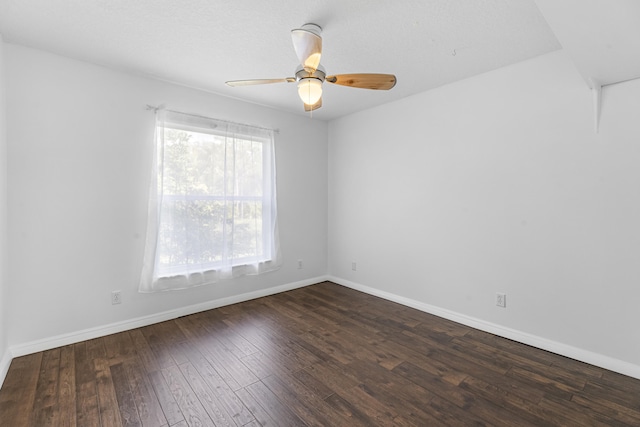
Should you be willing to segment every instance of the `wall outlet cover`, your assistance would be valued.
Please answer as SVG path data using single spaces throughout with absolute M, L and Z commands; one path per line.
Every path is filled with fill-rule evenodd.
M 121 296 L 121 291 L 117 290 L 116 291 L 112 291 L 111 296 L 111 301 L 112 305 L 121 304 L 122 301 Z

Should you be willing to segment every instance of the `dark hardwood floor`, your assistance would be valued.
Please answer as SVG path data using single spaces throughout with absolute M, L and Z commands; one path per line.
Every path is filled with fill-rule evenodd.
M 11 426 L 431 426 L 446 425 L 539 426 L 640 425 L 640 381 L 498 337 L 328 282 L 313 286 L 176 319 L 162 323 L 14 359 L 0 393 L 0 426 Z

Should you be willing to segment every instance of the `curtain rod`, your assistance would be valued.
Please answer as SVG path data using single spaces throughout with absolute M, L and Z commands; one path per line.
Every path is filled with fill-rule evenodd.
M 174 110 L 166 109 L 162 106 L 154 106 L 147 104 L 146 106 L 146 110 L 152 110 L 156 112 L 160 109 L 164 109 L 169 112 L 177 113 L 200 118 L 217 121 L 229 124 L 235 125 L 246 126 L 268 131 L 272 131 L 277 134 L 279 134 L 279 129 L 274 129 L 263 127 L 242 123 L 225 120 L 214 118 L 196 114 L 188 113 L 183 112 Z

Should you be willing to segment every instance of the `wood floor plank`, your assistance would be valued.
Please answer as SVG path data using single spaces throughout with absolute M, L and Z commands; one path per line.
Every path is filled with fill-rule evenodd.
M 216 373 L 218 375 L 222 378 L 226 385 L 228 387 L 234 391 L 240 390 L 242 387 L 233 374 L 233 373 L 228 370 L 224 362 L 215 358 L 207 349 L 208 344 L 199 348 L 200 352 L 209 365 L 211 366 Z M 254 376 L 256 379 L 258 378 Z
M 629 381 L 630 377 L 621 378 L 613 381 L 608 379 L 606 375 L 599 379 L 590 379 L 585 386 L 584 391 L 587 395 L 597 398 L 608 400 L 629 408 L 635 411 L 640 411 L 640 382 L 635 381 Z M 606 374 L 611 374 L 607 372 Z
M 410 362 L 454 385 L 459 385 L 469 375 L 469 371 L 475 371 L 484 369 L 473 362 L 468 364 L 456 359 L 454 354 L 447 352 L 441 350 L 441 347 L 430 342 L 427 347 L 422 348 L 422 354 L 416 354 L 412 351 L 405 352 L 406 361 Z M 413 341 L 407 342 L 402 333 L 398 337 L 390 338 L 395 342 L 401 342 L 405 347 L 410 346 Z M 418 340 L 420 343 L 425 341 Z M 500 371 L 496 374 L 502 374 Z
M 281 365 L 286 367 L 290 370 L 295 371 L 311 365 L 321 360 L 317 348 L 307 346 L 301 338 L 285 336 L 268 328 L 264 329 L 255 327 L 240 326 L 233 320 L 225 320 L 226 323 L 230 325 L 232 329 L 254 344 L 259 351 Z
M 173 426 L 185 421 L 184 416 L 164 377 L 160 371 L 154 371 L 149 374 L 149 379 L 163 412 L 163 414 L 166 418 L 170 426 Z
M 182 413 L 187 424 L 200 426 L 215 427 L 215 424 L 207 414 L 204 408 L 189 384 L 182 374 L 181 370 L 176 366 L 163 369 L 162 373 L 170 390 Z
M 550 379 L 554 382 L 563 385 L 560 387 L 565 387 L 569 390 L 574 391 L 579 391 L 583 390 L 589 378 L 583 375 L 575 374 L 566 370 L 553 365 L 545 367 L 531 363 L 526 364 L 514 365 L 514 368 L 525 369 L 542 377 Z
M 39 377 L 35 392 L 36 397 L 33 408 L 34 425 L 43 426 L 53 426 L 57 424 L 59 414 L 54 409 L 54 405 L 56 405 L 58 400 L 58 387 L 60 359 L 61 351 L 60 348 L 44 351 Z
M 107 357 L 110 361 L 111 364 L 116 364 L 131 357 L 135 356 L 136 348 L 128 332 L 123 332 L 119 333 L 113 334 L 104 337 L 104 340 Z
M 554 395 L 548 395 L 543 398 L 539 404 L 541 408 L 549 410 L 562 415 L 564 417 L 578 423 L 583 426 L 593 426 L 602 427 L 616 425 L 623 425 L 620 421 L 615 421 L 606 415 L 596 412 L 585 413 L 580 405 L 575 404 L 575 402 L 567 401 Z
M 166 368 L 175 366 L 175 362 L 171 355 L 168 347 L 165 343 L 162 337 L 162 329 L 153 324 L 140 329 L 151 350 L 155 357 L 155 359 L 159 368 Z
M 101 425 L 105 425 L 117 427 L 122 427 L 122 421 L 120 415 L 120 409 L 118 405 L 115 388 L 111 375 L 109 360 L 105 358 L 98 358 L 93 360 L 95 369 L 98 401 Z
M 217 366 L 223 366 L 225 371 L 232 377 L 234 381 L 240 388 L 252 384 L 259 379 L 238 359 L 233 355 L 225 350 L 223 345 L 217 341 L 215 342 L 209 341 L 205 347 L 207 351 L 203 354 L 211 363 Z
M 264 384 L 293 412 L 308 425 L 321 427 L 328 426 L 347 425 L 348 420 L 338 413 L 331 410 L 323 399 L 319 399 L 308 389 L 301 383 L 291 376 L 287 375 L 272 375 L 260 381 Z
M 640 411 L 636 411 L 626 406 L 621 405 L 606 398 L 602 399 L 593 397 L 588 395 L 573 395 L 571 401 L 579 405 L 590 412 L 595 412 L 604 415 L 613 420 L 619 420 L 624 424 L 640 426 Z
M 340 393 L 340 397 L 354 407 L 357 407 L 369 419 L 373 420 L 373 425 L 382 426 L 416 425 L 407 421 L 401 417 L 402 410 L 397 408 L 397 402 L 388 405 L 384 400 L 386 396 L 377 394 L 365 384 L 359 384 L 351 389 L 345 390 Z
M 136 350 L 136 354 L 145 370 L 149 373 L 160 369 L 160 365 L 157 360 L 155 354 L 149 345 L 140 329 L 136 329 L 128 332 Z
M 343 398 L 336 392 L 325 398 L 325 401 L 330 408 L 337 413 L 342 415 L 342 417 L 348 420 L 347 425 L 362 425 L 367 426 L 374 425 L 373 420 L 366 415 L 363 411 Z
M 609 373 L 602 369 L 589 364 L 572 359 L 560 357 L 557 360 L 553 361 L 552 366 L 564 369 L 568 373 L 578 375 L 583 377 L 587 380 L 592 379 L 601 379 Z M 629 378 L 622 375 L 618 375 L 622 378 Z
M 336 332 L 341 328 L 335 318 L 315 314 L 314 310 L 309 310 L 300 306 L 285 294 L 279 294 L 277 299 L 269 300 L 265 301 L 265 305 L 276 312 L 280 315 L 288 317 L 292 321 L 299 326 L 299 328 L 306 332 L 321 329 L 329 331 Z
M 86 382 L 79 385 L 76 389 L 76 421 L 78 426 L 94 427 L 98 427 L 101 425 L 99 407 L 96 384 L 95 382 Z
M 317 379 L 306 370 L 300 370 L 293 373 L 292 375 L 306 387 L 316 396 L 321 399 L 325 399 L 334 394 L 335 391 Z
M 440 376 L 447 381 L 458 386 L 470 376 L 484 380 L 489 383 L 495 385 L 508 392 L 535 403 L 539 402 L 544 394 L 544 390 L 538 388 L 534 385 L 527 384 L 513 377 L 506 376 L 507 371 L 500 367 L 499 369 L 489 368 L 484 363 L 480 364 L 478 358 L 474 357 L 475 353 L 470 354 L 471 358 L 466 355 L 462 355 L 458 352 L 449 352 L 442 350 L 446 348 L 438 346 L 436 351 L 430 351 L 426 359 L 416 363 L 412 359 L 408 359 L 408 361 L 433 374 Z M 439 368 L 434 371 L 433 366 Z
M 138 358 L 133 358 L 123 362 L 123 366 L 128 380 L 134 402 L 138 412 L 138 415 L 143 426 L 148 427 L 160 427 L 168 424 L 167 420 L 162 411 L 161 406 L 152 386 L 146 371 Z
M 267 410 L 263 409 L 256 398 L 245 388 L 237 391 L 236 393 L 243 403 L 254 416 L 257 424 L 264 427 L 279 427 L 279 420 L 274 420 L 271 416 Z
M 225 348 L 225 349 L 239 358 L 252 354 L 259 350 L 249 341 L 245 339 L 240 335 L 233 332 L 229 326 L 224 321 L 227 316 L 222 315 L 219 311 L 213 310 L 201 313 L 207 320 L 205 325 L 208 332 L 215 335 Z
M 140 420 L 132 393 L 129 384 L 125 368 L 121 362 L 117 364 L 110 366 L 110 370 L 118 405 L 121 420 L 124 427 L 139 427 L 143 424 Z
M 335 392 L 342 390 L 350 390 L 357 386 L 362 382 L 360 378 L 358 378 L 356 373 L 349 369 L 349 367 L 339 363 L 330 361 L 314 364 L 304 369 L 314 378 Z
M 461 387 L 453 385 L 407 362 L 405 362 L 393 370 L 408 380 L 413 382 L 438 397 L 436 401 L 441 399 L 453 404 L 460 408 L 467 416 L 471 415 L 476 419 L 485 421 L 490 425 L 507 427 L 516 424 L 520 426 L 536 425 L 511 413 L 507 416 L 504 406 L 496 403 L 482 395 L 475 394 Z M 404 386 L 402 391 L 407 391 L 408 387 Z
M 432 391 L 390 371 L 377 364 L 364 361 L 360 361 L 350 364 L 350 367 L 363 382 L 359 387 L 365 390 L 379 401 L 383 402 L 388 406 L 396 407 L 399 414 L 393 419 L 397 423 L 401 421 L 418 425 L 428 425 L 437 422 L 436 418 L 424 410 L 425 406 L 437 396 Z
M 57 412 L 59 413 L 58 420 L 58 424 L 62 427 L 76 427 L 76 396 L 75 363 L 75 348 L 72 344 L 61 348 L 60 364 L 59 369 L 58 394 L 58 403 Z
M 200 402 L 209 416 L 216 426 L 235 426 L 236 424 L 231 416 L 227 412 L 223 405 L 220 404 L 215 394 L 204 380 L 196 369 L 191 363 L 188 362 L 180 365 L 180 370 L 188 382 Z
M 252 373 L 260 380 L 272 375 L 276 374 L 282 368 L 278 366 L 278 364 L 273 362 L 270 358 L 261 352 L 259 352 L 251 355 L 245 356 L 240 360 L 252 371 Z
M 470 329 L 466 336 L 478 341 L 486 343 L 498 349 L 506 351 L 537 362 L 542 364 L 551 365 L 563 359 L 562 357 L 549 352 L 526 345 L 518 343 L 509 339 L 505 339 L 489 333 L 475 329 Z
M 339 340 L 332 340 L 331 337 L 325 336 L 322 330 L 310 331 L 299 336 L 311 346 L 319 350 L 323 354 L 340 363 L 347 364 L 355 360 L 355 356 L 351 354 L 349 347 L 345 348 L 344 343 Z
M 510 392 L 508 387 L 502 387 L 473 377 L 469 377 L 459 386 L 476 396 L 481 396 L 512 413 L 519 419 L 526 420 L 527 422 L 537 426 L 550 426 L 557 425 L 560 421 L 562 425 L 569 426 L 578 426 L 579 424 L 560 416 L 553 412 L 540 407 L 537 402 L 533 402 Z
M 272 425 L 276 426 L 289 427 L 305 425 L 305 423 L 281 401 L 277 397 L 263 382 L 259 381 L 244 388 L 252 398 L 252 402 L 249 403 L 252 407 L 257 412 L 256 417 L 260 423 L 266 422 L 267 425 Z M 258 416 L 262 412 L 267 413 L 268 417 Z M 254 405 L 258 404 L 259 408 Z
M 214 394 L 217 401 L 221 405 L 237 424 L 242 425 L 255 421 L 255 418 L 225 381 L 203 355 L 196 351 L 190 352 L 190 361 L 209 388 Z
M 517 367 L 513 367 L 506 375 L 513 378 L 533 386 L 538 389 L 541 389 L 545 391 L 545 395 L 551 394 L 565 400 L 570 400 L 573 394 L 579 391 L 579 390 L 556 380 L 524 368 Z
M 100 421 L 95 370 L 93 362 L 89 355 L 88 342 L 74 344 L 76 393 L 76 417 L 76 421 L 78 426 L 96 427 L 100 427 Z
M 270 307 L 262 301 L 260 301 L 252 315 L 256 316 L 264 326 L 273 330 L 286 332 L 286 334 L 297 335 L 306 332 L 307 328 L 306 325 L 302 324 L 291 318 L 284 316 L 278 312 L 278 310 Z
M 187 337 L 186 337 L 176 321 L 166 321 L 153 325 L 153 328 L 156 332 L 157 336 L 160 338 L 162 347 L 167 350 L 176 365 L 179 365 L 188 361 L 187 356 L 183 353 L 181 344 L 187 340 Z
M 464 337 L 454 337 L 445 348 L 466 359 L 470 359 L 493 370 L 500 372 L 505 373 L 513 366 L 530 366 L 539 364 L 539 363 L 495 348 L 479 342 L 471 340 L 463 336 Z M 540 364 L 542 369 L 548 366 Z
M 188 334 L 197 343 L 194 349 L 183 346 L 178 346 L 186 359 L 190 361 L 190 356 L 205 357 L 215 370 L 224 380 L 231 389 L 238 390 L 244 386 L 257 381 L 257 377 L 238 359 L 232 354 L 227 352 L 221 343 L 213 334 L 207 333 L 206 329 L 203 323 L 204 319 L 200 318 L 193 318 L 192 317 L 179 319 L 179 323 L 184 330 L 189 330 Z
M 171 344 L 176 344 L 181 343 L 187 341 L 187 337 L 185 335 L 183 331 L 178 325 L 176 321 L 164 321 L 166 322 L 161 322 L 154 325 L 155 328 L 160 331 L 162 337 L 165 342 Z
M 14 359 L 0 391 L 0 424 L 15 427 L 69 426 L 106 427 L 127 425 L 152 427 L 229 426 L 470 426 L 640 426 L 640 380 L 632 378 L 483 332 L 407 307 L 328 282 L 323 283 L 191 315 Z
M 374 325 L 378 331 L 374 336 L 368 335 L 369 342 L 375 342 L 378 348 L 384 349 L 389 353 L 399 359 L 395 353 L 401 350 L 403 358 L 414 363 L 421 363 L 424 359 L 425 354 L 431 355 L 438 351 L 447 353 L 443 358 L 443 362 L 438 367 L 443 375 L 450 371 L 449 380 L 458 383 L 464 379 L 464 375 L 455 376 L 456 372 L 449 369 L 446 363 L 450 352 L 450 348 L 429 336 L 416 334 L 408 328 L 395 329 L 387 323 L 369 319 L 358 314 L 353 314 L 349 316 L 359 325 L 366 324 Z M 386 364 L 388 368 L 393 368 L 394 364 L 394 360 L 390 359 Z M 508 369 L 504 368 L 500 374 L 504 373 Z M 446 341 L 450 341 L 448 337 Z
M 85 341 L 86 349 L 87 359 L 91 361 L 94 366 L 93 369 L 95 372 L 95 364 L 92 362 L 97 359 L 106 359 L 107 355 L 103 337 L 101 337 Z
M 43 352 L 33 354 L 19 357 L 13 359 L 0 392 L 0 419 L 4 420 L 12 426 L 19 427 L 23 427 L 31 425 L 32 410 L 36 396 L 35 392 L 37 384 L 43 357 Z

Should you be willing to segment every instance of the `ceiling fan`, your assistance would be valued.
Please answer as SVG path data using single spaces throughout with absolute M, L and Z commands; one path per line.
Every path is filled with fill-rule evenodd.
M 305 111 L 312 111 L 322 106 L 322 85 L 325 81 L 330 83 L 358 88 L 378 90 L 388 90 L 394 87 L 396 83 L 396 77 L 391 74 L 378 74 L 364 73 L 331 75 L 327 76 L 325 71 L 320 62 L 322 48 L 321 27 L 313 23 L 309 23 L 291 31 L 294 48 L 301 65 L 296 68 L 295 77 L 272 79 L 259 79 L 227 81 L 226 84 L 233 87 L 275 83 L 298 82 L 298 93 L 304 104 Z

